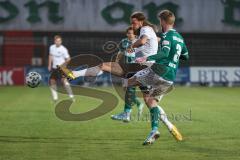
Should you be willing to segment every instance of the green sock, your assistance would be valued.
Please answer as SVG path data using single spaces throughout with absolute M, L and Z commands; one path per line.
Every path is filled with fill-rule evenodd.
M 140 99 L 135 96 L 134 101 L 138 108 L 141 104 L 141 101 L 139 100 Z
M 159 121 L 160 111 L 158 107 L 152 107 L 150 110 L 151 120 L 151 124 L 152 130 L 157 130 L 159 126 Z
M 131 99 L 132 105 L 136 104 L 138 108 L 140 106 L 141 102 L 139 99 L 138 97 L 137 99 L 136 92 L 136 87 L 128 87 L 128 91 Z
M 128 87 L 126 91 L 125 98 L 124 112 L 131 112 L 132 106 L 134 105 L 133 96 L 135 95 L 135 91 L 133 87 Z
M 128 103 L 125 103 L 124 108 L 124 112 L 131 112 L 132 108 L 131 105 L 126 104 Z

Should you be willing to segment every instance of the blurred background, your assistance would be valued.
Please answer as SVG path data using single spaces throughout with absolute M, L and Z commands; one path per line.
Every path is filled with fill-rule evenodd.
M 24 85 L 24 77 L 27 72 L 34 70 L 42 74 L 43 80 L 43 84 L 47 85 L 49 73 L 47 67 L 49 47 L 53 42 L 53 36 L 59 33 L 63 38 L 63 45 L 67 47 L 72 57 L 85 54 L 93 54 L 99 57 L 105 61 L 110 61 L 112 57 L 116 52 L 106 52 L 104 45 L 111 41 L 117 43 L 126 36 L 124 32 L 129 23 L 129 17 L 133 11 L 143 11 L 152 23 L 158 25 L 157 13 L 164 9 L 168 9 L 174 12 L 177 19 L 175 28 L 184 36 L 190 55 L 190 60 L 186 63 L 182 63 L 178 73 L 176 83 L 183 85 L 194 85 L 192 84 L 212 86 L 215 85 L 234 86 L 240 84 L 240 0 L 160 0 L 137 0 L 135 1 L 125 0 L 46 0 L 0 0 L 0 85 Z M 99 85 L 104 84 L 108 85 L 110 75 L 104 74 L 98 79 Z M 75 84 L 82 83 L 83 80 L 79 79 Z

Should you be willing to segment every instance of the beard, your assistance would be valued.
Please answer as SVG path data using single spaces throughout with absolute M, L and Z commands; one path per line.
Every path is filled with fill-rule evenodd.
M 138 36 L 140 35 L 140 31 L 141 27 L 139 27 L 139 28 L 134 30 L 134 34 Z

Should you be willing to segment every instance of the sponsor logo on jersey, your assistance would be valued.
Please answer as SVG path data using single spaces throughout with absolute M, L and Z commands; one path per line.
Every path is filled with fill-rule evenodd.
M 162 42 L 162 45 L 169 45 L 171 43 L 169 41 L 165 40 Z

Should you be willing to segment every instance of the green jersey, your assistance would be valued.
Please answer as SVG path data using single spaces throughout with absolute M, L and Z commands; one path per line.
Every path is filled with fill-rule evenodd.
M 135 39 L 132 41 L 131 41 L 127 38 L 123 38 L 125 39 L 122 39 L 119 46 L 119 50 L 124 54 L 125 63 L 135 63 L 135 53 L 130 53 L 132 54 L 127 53 L 126 49 L 136 41 L 136 39 Z
M 160 39 L 159 45 L 158 52 L 156 55 L 150 56 L 146 59 L 149 60 L 155 60 L 155 62 L 151 67 L 152 70 L 157 74 L 163 78 L 169 81 L 174 81 L 176 76 L 177 69 L 179 64 L 179 59 L 187 60 L 189 57 L 187 48 L 183 38 L 176 30 L 172 29 L 169 30 L 169 31 L 160 35 L 161 41 Z

